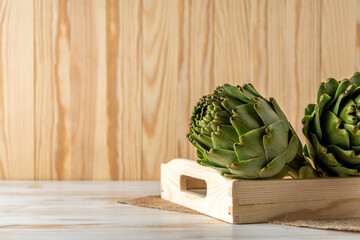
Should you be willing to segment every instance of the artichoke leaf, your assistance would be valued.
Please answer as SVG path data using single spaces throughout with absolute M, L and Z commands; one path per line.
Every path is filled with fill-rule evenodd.
M 343 166 L 339 163 L 331 152 L 328 152 L 327 148 L 321 145 L 317 139 L 315 134 L 310 134 L 311 139 L 314 144 L 314 149 L 316 149 L 316 154 L 318 158 L 319 161 L 317 165 L 320 165 L 320 167 L 333 176 L 338 176 L 343 177 L 351 175 L 357 175 L 358 171 L 355 169 L 350 169 Z
M 287 156 L 285 157 L 287 158 L 286 163 L 288 163 L 293 160 L 298 153 L 300 147 L 302 153 L 302 148 L 301 143 L 295 132 L 293 130 L 291 138 L 288 144 L 287 152 Z
M 248 88 L 246 84 L 242 87 L 238 87 L 241 93 L 243 93 L 243 95 L 245 95 L 251 102 L 253 98 L 256 97 L 261 97 L 261 96 L 254 94 L 253 93 L 249 87 Z
M 243 87 L 245 90 L 251 93 L 253 93 L 251 94 L 258 97 L 262 97 L 257 91 L 254 86 L 250 83 L 249 84 L 245 84 Z
M 254 108 L 254 103 L 249 103 L 251 104 L 244 104 L 237 107 L 232 111 L 235 115 L 230 118 L 230 121 L 236 130 L 239 136 L 243 135 L 249 131 L 260 127 L 263 126 L 262 120 L 260 118 L 257 114 Z
M 323 126 L 324 134 L 328 143 L 331 144 L 339 146 L 347 150 L 350 148 L 350 140 L 348 131 L 344 129 L 340 129 L 339 127 L 342 121 L 332 112 L 330 111 L 326 111 L 323 115 L 322 119 L 323 121 Z
M 338 90 L 339 82 L 333 78 L 329 78 L 326 83 L 323 83 L 323 81 L 320 85 L 317 96 L 317 102 L 321 101 L 320 100 L 320 98 L 323 94 L 327 94 L 329 96 L 333 97 L 335 95 L 337 88 Z
M 334 145 L 329 145 L 328 148 L 334 155 L 339 163 L 348 168 L 360 168 L 360 155 L 355 155 L 355 154 L 354 150 L 344 150 Z
M 338 97 L 334 106 L 333 107 L 332 112 L 336 115 L 338 115 L 338 112 L 341 104 L 343 100 L 347 99 L 347 96 L 357 87 L 354 85 L 349 85 L 349 88 L 344 92 L 340 93 L 339 97 Z
M 304 114 L 307 115 L 312 115 L 314 114 L 315 106 L 317 105 L 313 104 L 308 104 L 308 105 L 305 109 Z
M 278 121 L 281 120 L 273 108 L 268 102 L 261 98 L 255 97 L 254 100 L 257 103 L 253 105 L 255 109 L 264 124 L 265 125 L 269 125 Z
M 351 176 L 355 176 L 359 175 L 359 174 L 358 170 L 354 169 L 350 169 L 342 166 L 338 166 L 334 167 L 328 166 L 327 168 L 327 172 L 328 170 L 330 174 L 328 175 L 332 176 L 347 177 Z
M 259 173 L 263 166 L 266 165 L 266 159 L 263 155 L 262 157 L 253 158 L 245 160 L 239 161 L 229 165 L 228 168 L 231 173 L 236 175 L 240 177 L 238 178 L 254 179 L 259 177 Z
M 357 118 L 351 113 L 354 113 L 356 109 L 356 105 L 354 101 L 350 99 L 349 99 L 342 108 L 340 112 L 339 116 L 341 120 L 348 124 L 352 124 L 352 125 L 356 124 L 357 120 Z
M 360 146 L 351 146 L 351 149 L 354 150 L 356 155 L 360 154 Z
M 263 137 L 263 144 L 265 151 L 266 157 L 268 162 L 283 152 L 288 148 L 288 131 L 282 121 L 278 121 L 278 122 L 268 125 L 265 129 L 265 133 Z
M 230 179 L 243 179 L 238 176 L 239 175 L 233 174 L 231 174 L 229 170 L 229 173 L 221 173 L 222 176 Z
M 231 173 L 228 169 L 228 168 L 221 167 L 213 165 L 207 161 L 197 160 L 197 163 L 203 166 L 209 167 L 221 172 L 222 173 L 226 173 L 230 174 Z
M 233 146 L 234 142 L 228 137 L 225 135 L 218 132 L 212 132 L 211 135 L 211 137 L 214 148 L 221 149 L 233 150 Z
M 287 132 L 290 128 L 290 124 L 286 117 L 286 116 L 279 106 L 275 99 L 273 98 L 271 98 L 269 99 L 271 103 L 273 106 L 273 107 L 283 123 L 284 123 L 287 129 Z
M 204 154 L 206 158 L 207 158 L 209 162 L 222 167 L 227 167 L 228 165 L 233 163 L 237 161 L 237 157 L 234 151 L 232 150 L 218 149 L 214 148 L 216 149 L 212 149 L 209 151 L 205 151 Z
M 210 137 L 211 137 L 211 132 L 213 131 L 209 123 L 207 126 L 201 128 L 200 133 L 201 133 Z
M 276 175 L 285 165 L 285 164 L 290 162 L 293 161 L 298 151 L 299 145 L 300 147 L 300 142 L 298 138 L 295 134 L 293 134 L 288 145 L 288 147 L 283 153 L 279 154 L 266 165 L 260 172 L 260 177 L 266 178 L 269 177 Z
M 358 119 L 360 119 L 360 110 L 358 105 L 355 111 L 355 114 Z M 360 122 L 356 123 L 359 124 L 359 123 Z
M 314 125 L 315 131 L 317 135 L 321 142 L 323 135 L 322 137 L 322 132 L 321 128 L 320 119 L 321 116 L 323 111 L 326 104 L 331 98 L 329 95 L 325 94 L 324 94 L 320 96 L 319 102 L 315 107 L 315 116 Z
M 197 142 L 195 136 L 194 138 L 194 134 L 189 133 L 187 136 L 187 137 L 192 145 L 199 151 L 202 152 L 206 151 L 208 149 L 205 148 Z
M 213 148 L 212 140 L 209 136 L 202 134 L 195 134 L 195 133 L 191 135 L 193 140 L 197 140 L 203 147 L 203 148 L 208 149 Z
M 232 113 L 232 110 L 236 107 L 242 104 L 241 102 L 234 99 L 229 98 L 225 98 L 221 103 L 222 106 L 230 113 Z
M 284 152 L 273 159 L 264 167 L 260 170 L 260 172 L 259 176 L 263 178 L 268 178 L 273 176 L 277 174 L 284 168 L 287 158 L 287 151 Z
M 335 167 L 340 165 L 335 158 L 332 153 L 328 153 L 328 149 L 322 145 L 320 143 L 317 138 L 315 134 L 311 133 L 310 132 L 310 136 L 313 143 L 313 146 L 317 156 L 321 157 L 319 158 L 323 164 L 323 165 L 328 166 Z
M 228 112 L 224 110 L 223 111 L 219 111 L 214 114 L 214 120 L 215 122 L 229 124 L 230 122 L 229 123 L 229 119 L 231 116 L 232 115 Z
M 360 93 L 360 85 L 356 85 L 358 86 L 350 93 L 352 94 L 349 94 L 349 99 L 355 99 Z
M 264 156 L 265 159 L 265 153 L 262 142 L 262 138 L 265 132 L 265 126 L 262 127 L 251 131 L 239 137 L 239 142 L 235 143 L 234 146 L 235 152 L 238 158 L 239 161 L 253 158 Z
M 346 93 L 345 92 L 351 84 L 351 81 L 348 79 L 343 79 L 340 83 L 337 89 L 336 90 L 335 96 L 333 97 L 333 101 L 339 98 L 342 93 Z
M 356 85 L 359 86 L 360 86 L 360 74 L 359 72 L 355 72 L 354 74 L 350 79 L 351 83 Z
M 354 101 L 359 107 L 360 103 L 360 94 L 358 95 L 354 98 Z
M 344 124 L 344 128 L 349 132 L 351 145 L 359 146 L 360 144 L 360 131 L 358 126 L 350 124 Z
M 246 103 L 250 103 L 251 101 L 241 92 L 239 88 L 232 86 L 228 84 L 226 84 L 220 88 L 223 91 L 229 95 Z
M 313 117 L 312 115 L 304 115 L 306 116 L 302 119 L 301 123 L 302 121 L 303 126 L 303 130 L 302 130 L 304 134 L 308 139 L 309 137 L 310 125 L 311 121 L 312 123 Z
M 232 142 L 232 147 L 233 145 L 233 143 L 237 142 L 239 139 L 239 137 L 233 126 L 229 125 L 219 125 L 217 129 L 217 133 L 218 133 L 222 136 L 223 136 L 228 139 L 228 141 Z M 233 148 L 232 149 L 233 151 Z

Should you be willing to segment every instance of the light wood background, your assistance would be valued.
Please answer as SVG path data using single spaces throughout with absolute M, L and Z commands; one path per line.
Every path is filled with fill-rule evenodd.
M 212 91 L 216 86 L 224 83 L 241 84 L 252 82 L 263 95 L 276 98 L 300 136 L 304 106 L 315 101 L 318 84 L 329 77 L 342 78 L 349 77 L 360 68 L 360 1 L 350 0 L 123 0 L 0 0 L 0 179 L 73 179 L 106 180 L 159 179 L 161 163 L 177 157 L 195 158 L 194 150 L 185 137 L 192 107 L 201 96 Z

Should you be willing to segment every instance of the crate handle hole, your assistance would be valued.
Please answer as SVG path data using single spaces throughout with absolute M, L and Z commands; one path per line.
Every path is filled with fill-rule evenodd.
M 185 175 L 181 175 L 180 178 L 180 190 L 186 192 L 205 198 L 207 194 L 207 185 L 205 180 L 200 179 L 193 177 L 192 177 Z

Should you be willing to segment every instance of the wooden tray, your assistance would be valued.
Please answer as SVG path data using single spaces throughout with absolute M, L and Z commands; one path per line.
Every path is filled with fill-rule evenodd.
M 275 220 L 342 218 L 360 217 L 360 178 L 355 177 L 351 178 L 294 179 L 268 180 L 233 180 L 222 177 L 217 171 L 197 164 L 195 161 L 183 159 L 175 159 L 170 162 L 161 166 L 161 194 L 162 198 L 229 223 L 248 223 L 267 222 Z

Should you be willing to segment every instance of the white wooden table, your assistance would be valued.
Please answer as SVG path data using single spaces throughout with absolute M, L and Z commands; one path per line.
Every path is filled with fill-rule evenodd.
M 158 181 L 136 182 L 123 182 L 111 181 L 107 182 L 73 181 L 62 182 L 56 181 L 51 182 L 47 181 L 36 182 L 28 181 L 0 181 L 0 239 L 84 239 L 88 240 L 95 239 L 185 239 L 231 239 L 235 238 L 244 239 L 319 239 L 360 239 L 360 234 L 346 232 L 330 231 L 266 224 L 231 225 L 206 216 L 171 212 L 154 209 L 150 209 L 115 203 L 120 198 L 159 194 L 160 188 Z

